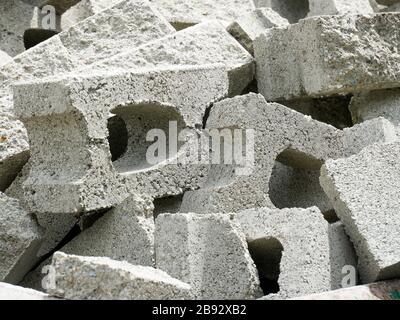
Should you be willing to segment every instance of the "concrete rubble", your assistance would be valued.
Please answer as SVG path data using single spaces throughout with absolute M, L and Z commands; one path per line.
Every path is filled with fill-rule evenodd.
M 399 300 L 400 258 L 400 190 L 398 186 L 400 146 L 400 1 L 394 0 L 72 0 L 1 0 L 0 13 L 0 299 L 157 299 L 266 300 L 289 299 L 324 300 Z

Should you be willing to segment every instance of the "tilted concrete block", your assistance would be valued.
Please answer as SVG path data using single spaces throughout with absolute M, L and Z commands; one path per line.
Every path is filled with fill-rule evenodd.
M 285 28 L 275 28 L 257 38 L 254 43 L 254 48 L 257 65 L 257 75 L 259 90 L 267 99 L 272 101 L 305 97 L 327 96 L 378 89 L 399 87 L 399 58 L 395 51 L 399 43 L 400 33 L 396 26 L 400 25 L 400 14 L 391 13 L 377 15 L 323 16 L 306 19 Z
M 294 209 L 274 210 L 263 208 L 246 210 L 235 215 L 235 221 L 239 223 L 249 244 L 249 249 L 261 275 L 272 281 L 277 280 L 279 284 L 279 292 L 268 298 L 289 298 L 324 291 L 331 290 L 331 267 L 330 262 L 328 224 L 324 219 L 321 213 L 316 207 L 306 209 Z
M 42 292 L 13 285 L 6 283 L 0 282 L 0 300 L 54 300 L 51 298 L 46 294 Z
M 26 211 L 22 208 L 17 200 L 10 198 L 2 193 L 0 193 L 0 280 L 6 282 L 15 284 L 19 282 L 25 275 L 37 262 L 36 255 L 41 243 L 42 231 L 33 217 Z
M 400 280 L 392 280 L 365 285 L 342 289 L 329 292 L 319 293 L 303 297 L 295 298 L 292 300 L 398 300 L 400 291 Z
M 228 95 L 228 77 L 224 66 L 204 66 L 137 72 L 130 72 L 81 76 L 15 85 L 14 96 L 15 110 L 26 126 L 28 130 L 31 145 L 30 172 L 24 184 L 26 201 L 29 208 L 36 213 L 79 213 L 112 207 L 120 202 L 133 192 L 156 197 L 177 194 L 198 185 L 199 173 L 182 170 L 182 165 L 173 164 L 173 160 L 181 156 L 180 151 L 170 155 L 167 161 L 154 164 L 149 163 L 146 153 L 147 147 L 152 144 L 146 141 L 147 131 L 154 128 L 168 130 L 169 121 L 176 121 L 179 129 L 192 129 L 201 124 L 204 112 L 210 104 Z M 110 111 L 119 116 L 125 124 L 127 131 L 127 144 L 123 155 L 113 162 L 108 139 L 109 133 L 107 127 Z
M 189 285 L 171 277 L 163 271 L 155 269 L 151 267 L 137 266 L 128 263 L 124 261 L 116 261 L 108 258 L 96 257 L 87 257 L 71 255 L 67 255 L 61 252 L 56 252 L 53 256 L 52 263 L 49 274 L 46 277 L 45 282 L 47 291 L 50 295 L 67 299 L 124 300 L 178 300 L 191 298 L 191 289 Z
M 398 217 L 399 211 L 399 205 L 398 201 L 400 192 L 398 185 L 398 178 L 400 174 L 398 159 L 400 152 L 400 144 L 396 142 L 389 144 L 376 145 L 366 148 L 358 154 L 345 159 L 327 161 L 321 170 L 321 185 L 331 200 L 338 215 L 345 226 L 347 233 L 354 244 L 359 260 L 359 269 L 362 281 L 367 283 L 377 280 L 396 278 L 400 275 L 400 241 L 398 236 L 400 229 L 400 225 Z
M 262 296 L 256 268 L 249 254 L 244 235 L 238 230 L 238 226 L 232 222 L 229 216 L 220 214 L 207 215 L 187 214 L 162 214 L 157 217 L 156 222 L 155 244 L 156 256 L 156 266 L 174 277 L 191 285 L 195 299 L 252 299 Z
M 323 15 L 339 15 L 362 14 L 373 14 L 374 12 L 369 0 L 354 0 L 350 1 L 346 0 L 311 0 L 309 2 L 310 8 L 310 12 L 308 13 L 308 17 Z
M 353 96 L 349 108 L 354 123 L 361 123 L 367 120 L 383 117 L 387 119 L 399 129 L 400 125 L 400 89 L 389 89 L 387 90 L 380 90 L 361 93 Z
M 2 112 L 13 113 L 13 105 L 11 85 L 17 81 L 27 81 L 55 75 L 62 75 L 99 59 L 108 58 L 117 53 L 127 49 L 164 36 L 175 31 L 152 7 L 147 1 L 136 0 L 134 1 L 123 1 L 93 17 L 54 37 L 17 56 L 14 60 L 0 68 L 0 101 Z M 0 164 L 4 169 L 0 168 L 0 184 L 9 184 L 11 177 L 16 175 L 27 158 L 28 145 L 25 130 L 19 121 L 12 120 L 1 130 L 6 130 L 7 141 L 0 141 L 1 144 L 8 147 L 4 152 L 0 146 Z M 9 148 L 7 143 L 13 141 L 13 146 Z M 81 47 L 84 42 L 84 49 Z
M 82 72 L 97 71 L 106 71 L 144 68 L 168 67 L 172 66 L 187 65 L 224 64 L 229 72 L 230 84 L 230 95 L 241 94 L 246 87 L 251 83 L 254 77 L 254 65 L 252 56 L 232 37 L 218 21 L 208 21 L 181 31 L 148 44 L 136 49 L 131 50 L 91 66 L 88 71 L 82 69 Z
M 214 19 L 218 19 L 228 24 L 244 13 L 250 12 L 256 8 L 252 0 L 218 0 L 220 1 L 207 0 L 151 0 L 159 9 L 160 11 L 174 27 L 178 30 L 200 23 L 206 20 Z
M 132 196 L 127 199 L 117 207 L 106 213 L 93 224 L 90 228 L 85 230 L 61 249 L 63 253 L 86 256 L 96 256 L 107 257 L 115 260 L 126 261 L 135 265 L 154 266 L 154 232 L 153 203 L 148 199 L 143 199 L 137 196 Z
M 328 199 L 319 185 L 318 179 L 320 167 L 325 160 L 332 158 L 338 158 L 352 154 L 373 143 L 392 141 L 395 137 L 393 126 L 387 120 L 379 119 L 342 131 L 323 123 L 313 120 L 309 117 L 276 103 L 267 103 L 261 95 L 249 94 L 217 102 L 211 110 L 206 126 L 208 130 L 234 128 L 254 131 L 254 138 L 246 131 L 246 140 L 254 154 L 246 152 L 246 157 L 251 160 L 254 155 L 254 162 L 247 167 L 249 173 L 237 174 L 239 169 L 243 169 L 240 164 L 224 165 L 225 157 L 220 159 L 221 165 L 212 165 L 206 180 L 199 190 L 185 192 L 180 212 L 216 213 L 221 212 L 229 213 L 247 209 L 261 207 L 281 208 L 318 206 L 325 214 L 333 209 Z M 289 185 L 294 191 L 287 194 L 281 190 Z
M 253 0 L 257 8 L 268 7 L 279 13 L 283 17 L 287 19 L 291 23 L 297 23 L 301 19 L 306 18 L 309 11 L 309 2 L 314 0 L 283 0 L 285 1 L 279 0 Z
M 241 16 L 228 26 L 227 31 L 234 37 L 252 54 L 254 54 L 253 46 L 253 42 L 259 35 L 265 31 L 270 28 L 288 25 L 289 23 L 286 19 L 281 17 L 280 15 L 270 8 L 259 8 L 252 12 L 245 15 Z

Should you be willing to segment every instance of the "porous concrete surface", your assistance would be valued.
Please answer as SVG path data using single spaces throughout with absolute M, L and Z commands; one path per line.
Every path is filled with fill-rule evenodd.
M 33 216 L 23 208 L 17 200 L 0 193 L 0 280 L 6 282 L 14 284 L 18 283 L 24 276 L 37 262 L 36 254 L 40 247 L 42 235 L 42 231 Z
M 331 15 L 370 14 L 375 13 L 370 3 L 370 0 L 354 0 L 350 1 L 346 0 L 310 0 L 309 3 L 310 11 L 308 17 L 324 15 Z
M 259 8 L 245 15 L 238 17 L 234 22 L 229 25 L 227 29 L 230 34 L 238 40 L 238 42 L 252 54 L 254 54 L 253 43 L 256 37 L 270 28 L 288 25 L 289 23 L 286 19 L 281 17 L 280 15 L 270 8 Z
M 269 100 L 291 99 L 302 97 L 309 97 L 328 96 L 362 91 L 398 87 L 398 73 L 399 57 L 396 51 L 399 41 L 399 35 L 395 26 L 400 24 L 400 14 L 394 13 L 389 14 L 332 16 L 320 16 L 302 20 L 298 23 L 284 28 L 275 28 L 257 38 L 254 43 L 254 48 L 257 65 L 257 75 L 259 91 Z
M 366 148 L 358 154 L 345 159 L 328 160 L 321 170 L 321 185 L 331 200 L 338 215 L 345 225 L 346 231 L 354 244 L 359 260 L 359 271 L 363 283 L 369 283 L 378 280 L 392 279 L 400 276 L 400 241 L 397 236 L 400 229 L 398 216 L 399 206 L 398 200 L 400 191 L 397 183 L 400 172 L 400 168 L 397 161 L 400 153 L 400 144 L 396 142 L 389 144 L 375 145 Z
M 136 266 L 123 261 L 116 261 L 108 258 L 100 257 L 88 257 L 71 255 L 67 255 L 61 252 L 58 252 L 53 255 L 52 263 L 50 267 L 50 271 L 45 280 L 46 289 L 50 295 L 66 299 L 109 300 L 178 300 L 191 298 L 191 289 L 189 285 L 185 283 L 173 278 L 164 272 L 150 267 L 140 266 Z
M 333 291 L 315 294 L 303 297 L 296 298 L 292 300 L 365 300 L 369 300 L 373 301 L 378 300 L 398 300 L 400 289 L 400 280 L 393 280 L 391 281 L 386 281 L 365 285 L 341 289 Z
M 175 28 L 179 30 L 197 24 L 206 20 L 217 19 L 222 21 L 228 24 L 241 15 L 256 9 L 252 0 L 221 0 L 217 1 L 211 0 L 194 0 L 190 1 L 182 0 L 150 0 L 160 11 Z
M 176 278 L 190 284 L 195 299 L 252 299 L 260 297 L 262 293 L 259 283 L 257 270 L 249 254 L 245 238 L 237 224 L 233 223 L 229 215 L 218 214 L 200 215 L 190 213 L 186 214 L 163 214 L 158 216 L 156 220 L 155 242 L 156 258 L 156 267 Z

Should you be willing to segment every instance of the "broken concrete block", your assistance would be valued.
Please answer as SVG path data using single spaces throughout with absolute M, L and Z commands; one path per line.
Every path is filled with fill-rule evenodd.
M 61 249 L 62 252 L 75 255 L 107 257 L 115 260 L 126 261 L 135 265 L 154 266 L 154 229 L 153 206 L 152 201 L 143 199 L 137 196 L 132 196 L 127 199 L 120 205 L 106 213 L 100 218 L 89 228 L 85 230 Z
M 63 31 L 74 25 L 84 20 L 89 17 L 94 15 L 107 8 L 122 0 L 82 0 L 75 5 L 71 7 L 65 12 L 62 14 L 61 21 L 61 27 Z
M 380 117 L 386 118 L 398 128 L 400 125 L 400 89 L 389 89 L 387 90 L 380 90 L 361 93 L 353 96 L 349 107 L 352 117 L 354 123 L 362 123 L 362 122 Z
M 134 69 L 167 67 L 183 65 L 189 65 L 224 64 L 229 72 L 230 84 L 230 95 L 241 94 L 246 87 L 251 83 L 254 77 L 254 66 L 252 57 L 225 29 L 218 21 L 208 21 L 184 30 L 150 43 L 139 48 L 122 53 L 110 59 L 105 60 L 90 67 L 89 70 L 82 70 L 82 72 L 86 72 L 119 70 L 123 71 L 130 68 Z
M 399 57 L 393 50 L 399 42 L 400 34 L 396 26 L 400 24 L 400 14 L 391 13 L 366 16 L 359 15 L 339 16 L 324 16 L 308 18 L 285 28 L 275 28 L 257 38 L 254 43 L 254 48 L 257 65 L 257 74 L 259 91 L 268 100 L 274 101 L 304 97 L 312 97 L 327 96 L 379 89 L 399 87 Z M 366 46 L 372 49 L 365 50 Z
M 285 18 L 291 23 L 297 23 L 301 19 L 306 18 L 309 11 L 309 0 L 284 0 L 286 1 L 278 0 L 253 0 L 257 8 L 267 7 L 271 8 Z
M 331 278 L 331 289 L 334 290 L 343 288 L 343 286 L 352 286 L 357 284 L 357 256 L 355 252 L 354 247 L 346 233 L 343 223 L 340 221 L 329 225 L 328 236 L 329 234 L 329 252 L 330 256 Z M 348 273 L 350 269 L 350 272 L 354 271 L 354 278 L 349 282 L 344 281 L 344 278 Z
M 74 56 L 82 63 L 86 65 L 111 57 L 128 49 L 136 48 L 144 44 L 168 35 L 174 33 L 175 29 L 157 12 L 153 8 L 147 0 L 136 0 L 134 1 L 126 0 L 120 2 L 74 26 L 59 35 L 63 44 L 69 51 Z
M 254 54 L 253 46 L 253 42 L 259 35 L 267 30 L 267 29 L 275 27 L 288 25 L 289 23 L 286 19 L 281 17 L 278 13 L 269 8 L 260 8 L 246 15 L 241 16 L 228 26 L 227 31 L 236 39 L 242 44 L 242 46 L 252 54 Z
M 243 14 L 248 13 L 255 9 L 255 7 L 252 0 L 244 0 L 240 1 L 236 0 L 221 0 L 217 1 L 207 0 L 193 0 L 189 1 L 183 0 L 150 0 L 176 29 L 180 30 L 208 20 L 217 19 L 226 24 L 228 24 Z
M 392 280 L 365 285 L 342 289 L 328 292 L 320 293 L 315 294 L 303 297 L 294 298 L 293 300 L 398 300 L 400 295 L 400 280 Z
M 327 0 L 321 1 L 319 0 L 309 1 L 310 8 L 310 12 L 308 13 L 308 17 L 324 15 L 340 15 L 363 14 L 373 14 L 374 12 L 369 0 L 354 0 L 350 1 L 346 0 Z
M 6 282 L 14 284 L 18 283 L 33 266 L 37 263 L 36 254 L 40 247 L 42 234 L 41 230 L 34 218 L 26 211 L 22 208 L 17 200 L 10 198 L 2 193 L 0 193 L 0 254 L 1 258 L 0 263 L 0 280 Z
M 330 160 L 322 167 L 320 181 L 323 188 L 331 200 L 338 215 L 345 226 L 347 233 L 354 244 L 359 260 L 359 270 L 363 283 L 399 277 L 400 273 L 400 241 L 398 237 L 400 226 L 398 217 L 399 207 L 398 201 L 400 192 L 398 185 L 398 178 L 400 174 L 398 163 L 398 158 L 400 154 L 400 144 L 396 142 L 390 144 L 374 145 L 366 148 L 358 154 L 346 159 Z
M 53 256 L 52 263 L 49 274 L 46 276 L 45 283 L 47 292 L 52 296 L 69 299 L 124 300 L 173 300 L 188 299 L 192 298 L 191 289 L 189 285 L 173 278 L 164 272 L 151 267 L 137 266 L 128 263 L 100 257 L 85 257 L 81 256 L 67 255 L 61 252 L 56 252 Z
M 4 65 L 11 61 L 12 59 L 8 54 L 1 50 L 0 51 L 0 68 L 3 64 Z
M 284 299 L 330 290 L 331 286 L 331 272 L 328 229 L 329 225 L 324 219 L 317 207 L 305 209 L 295 209 L 274 210 L 263 208 L 246 210 L 235 215 L 235 221 L 239 223 L 247 239 L 251 253 L 261 277 L 270 280 L 266 284 L 277 281 L 279 285 L 279 291 L 274 293 L 270 298 Z M 263 290 L 271 292 L 268 287 Z
M 217 214 L 209 215 L 185 214 L 162 214 L 157 217 L 156 222 L 155 244 L 156 256 L 156 266 L 176 278 L 189 284 L 192 288 L 195 299 L 253 299 L 262 295 L 256 268 L 249 254 L 244 235 L 238 230 L 238 226 L 234 224 L 228 215 Z
M 29 145 L 27 141 L 27 134 L 26 130 L 21 122 L 12 118 L 12 117 L 0 114 L 0 191 L 4 192 L 18 174 L 24 165 L 28 161 L 29 155 Z
M 13 57 L 25 51 L 23 36 L 26 29 L 30 28 L 30 24 L 33 14 L 34 7 L 19 0 L 3 0 L 0 9 L 0 50 L 6 52 L 9 56 Z
M 227 96 L 229 83 L 227 73 L 224 66 L 191 67 L 130 72 L 80 76 L 21 84 L 14 87 L 14 98 L 15 110 L 27 127 L 31 145 L 30 172 L 24 184 L 26 203 L 30 209 L 38 214 L 47 212 L 79 214 L 85 212 L 109 208 L 119 203 L 132 193 L 147 194 L 154 198 L 177 194 L 198 185 L 201 174 L 182 169 L 182 165 L 172 163 L 180 153 L 174 153 L 156 163 L 149 163 L 146 150 L 152 143 L 145 140 L 148 130 L 155 128 L 168 130 L 169 122 L 174 120 L 179 130 L 194 128 L 202 123 L 204 112 L 210 104 Z M 127 140 L 126 151 L 113 162 L 108 139 L 109 132 L 106 126 L 111 112 L 120 117 L 127 130 Z M 57 137 L 49 140 L 48 136 Z
M 42 292 L 17 286 L 2 282 L 0 282 L 0 300 L 52 300 L 48 295 Z

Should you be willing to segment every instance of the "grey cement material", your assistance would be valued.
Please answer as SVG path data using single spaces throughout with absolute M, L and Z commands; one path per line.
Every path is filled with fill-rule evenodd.
M 310 7 L 310 11 L 308 17 L 323 15 L 340 15 L 363 14 L 370 14 L 375 13 L 370 3 L 370 0 L 354 0 L 350 1 L 346 0 L 309 0 Z
M 2 282 L 0 282 L 0 300 L 55 300 L 51 298 L 46 294 L 42 292 L 17 286 Z
M 240 225 L 249 243 L 249 247 L 253 249 L 253 257 L 259 262 L 258 269 L 264 276 L 272 280 L 278 278 L 280 291 L 276 294 L 264 298 L 269 299 L 285 299 L 308 294 L 330 290 L 332 286 L 331 277 L 331 269 L 329 249 L 329 225 L 324 219 L 321 213 L 316 207 L 306 209 L 294 209 L 274 210 L 263 208 L 246 210 L 236 214 L 235 219 Z M 283 250 L 279 262 L 279 247 L 272 245 L 272 241 L 278 242 Z
M 29 81 L 56 75 L 63 75 L 92 62 L 107 58 L 124 50 L 164 36 L 175 31 L 153 8 L 148 2 L 139 0 L 131 1 L 120 1 L 114 6 L 78 24 L 72 28 L 42 43 L 19 55 L 12 61 L 0 68 L 0 117 L 2 122 L 8 122 L 5 127 L 8 132 L 6 142 L 0 140 L 0 185 L 10 183 L 10 179 L 17 174 L 27 159 L 27 155 L 29 150 L 27 140 L 26 131 L 22 124 L 13 118 L 13 103 L 11 85 L 19 81 Z M 2 112 L 7 112 L 7 118 L 3 120 Z M 3 150 L 4 146 L 8 147 L 6 151 Z M 2 125 L 0 130 L 4 130 Z
M 286 19 L 281 17 L 280 15 L 270 8 L 259 8 L 252 12 L 245 15 L 240 16 L 232 23 L 228 26 L 227 31 L 234 37 L 236 38 L 240 44 L 253 55 L 254 55 L 253 41 L 262 33 L 270 28 L 288 25 L 289 23 Z
M 348 288 L 306 296 L 293 299 L 294 300 L 365 300 L 369 300 L 373 301 L 380 300 L 398 300 L 397 296 L 400 289 L 400 280 L 393 280 L 391 281 L 386 281 L 365 285 Z
M 107 120 L 111 111 L 123 118 L 129 130 L 133 130 L 135 115 L 142 115 L 144 124 L 150 120 L 148 130 L 155 125 L 159 129 L 160 122 L 152 123 L 153 111 L 157 110 L 163 122 L 168 124 L 168 120 L 178 120 L 181 128 L 193 128 L 202 121 L 202 115 L 209 104 L 227 96 L 229 83 L 225 68 L 221 66 L 205 66 L 168 69 L 162 70 L 79 76 L 57 80 L 57 79 L 15 86 L 15 109 L 28 129 L 31 146 L 31 170 L 24 184 L 26 201 L 29 208 L 36 213 L 78 213 L 113 207 L 133 192 L 158 197 L 182 193 L 186 189 L 195 188 L 205 173 L 203 167 L 196 168 L 200 173 L 168 162 L 150 167 L 141 167 L 145 160 L 145 154 L 138 152 L 145 137 L 128 134 L 129 140 L 127 151 L 118 161 L 112 162 L 108 140 Z M 58 137 L 48 142 L 49 135 Z M 201 97 L 196 94 L 202 92 Z M 35 101 L 34 108 L 31 101 Z
M 34 218 L 27 211 L 22 208 L 17 200 L 0 193 L 0 280 L 6 282 L 14 284 L 18 283 L 24 276 L 37 262 L 36 254 L 40 247 L 42 236 L 42 231 Z
M 374 0 L 378 3 L 382 5 L 386 5 L 389 6 L 399 2 L 398 0 Z
M 399 81 L 397 68 L 399 59 L 397 54 L 392 53 L 392 46 L 397 47 L 399 35 L 395 26 L 400 24 L 400 15 L 395 13 L 374 15 L 328 16 L 315 17 L 303 20 L 296 24 L 283 28 L 274 28 L 260 36 L 254 42 L 255 57 L 257 61 L 257 79 L 260 92 L 269 100 L 294 99 L 292 98 L 327 96 L 370 90 L 397 87 Z M 371 50 L 365 50 L 366 45 Z M 377 71 L 384 69 L 384 73 Z
M 183 65 L 192 65 L 199 66 L 207 64 L 224 64 L 229 72 L 230 84 L 230 94 L 233 95 L 241 94 L 244 89 L 251 83 L 254 77 L 254 61 L 251 55 L 226 31 L 224 26 L 216 20 L 211 20 L 186 29 L 153 42 L 149 43 L 138 48 L 134 48 L 111 58 L 98 63 L 80 72 L 106 71 L 125 70 L 131 68 L 145 68 L 147 69 L 152 68 L 167 67 Z
M 223 212 L 229 213 L 251 208 L 264 207 L 287 207 L 291 204 L 295 207 L 304 206 L 305 208 L 315 205 L 319 206 L 324 213 L 328 213 L 333 209 L 318 183 L 319 170 L 323 162 L 331 158 L 341 158 L 357 153 L 370 144 L 395 141 L 397 139 L 393 125 L 385 119 L 376 119 L 343 131 L 326 124 L 314 120 L 309 117 L 276 103 L 267 103 L 261 95 L 250 94 L 230 99 L 226 99 L 214 105 L 207 122 L 207 129 L 239 128 L 244 129 L 255 129 L 255 159 L 254 168 L 250 175 L 240 176 L 235 174 L 238 165 L 212 165 L 206 180 L 199 190 L 186 192 L 182 200 L 181 212 L 213 213 Z M 293 191 L 280 191 L 285 184 L 289 184 Z M 271 194 L 274 190 L 278 191 L 272 197 L 275 203 L 271 200 Z
M 291 23 L 296 23 L 301 19 L 306 18 L 309 11 L 309 0 L 287 0 L 283 1 L 279 0 L 253 0 L 257 8 L 268 7 L 279 13 L 283 17 L 287 19 Z
M 137 196 L 131 196 L 120 205 L 106 213 L 100 218 L 89 228 L 85 230 L 61 249 L 63 253 L 85 256 L 104 257 L 108 257 L 115 260 L 126 261 L 135 265 L 150 266 L 154 266 L 154 230 L 153 205 L 151 200 L 147 199 L 143 199 Z
M 108 258 L 67 255 L 61 252 L 56 252 L 53 257 L 50 272 L 46 277 L 45 283 L 47 292 L 52 296 L 69 299 L 108 300 L 178 300 L 191 298 L 191 289 L 189 285 L 171 277 L 163 271 L 149 267 L 132 265 L 126 262 L 112 260 Z
M 217 19 L 222 21 L 226 24 L 228 24 L 237 18 L 242 14 L 248 13 L 255 9 L 254 4 L 252 0 L 221 0 L 217 1 L 209 0 L 193 0 L 189 1 L 183 0 L 150 0 L 160 11 L 174 27 L 178 30 L 212 19 Z
M 1 50 L 0 51 L 0 66 L 1 66 L 11 61 L 12 59 L 12 57 L 5 52 Z
M 156 220 L 155 245 L 156 255 L 156 266 L 174 277 L 191 285 L 193 294 L 196 299 L 253 299 L 262 296 L 257 270 L 250 256 L 245 239 L 237 224 L 233 223 L 229 216 L 220 214 L 200 215 L 190 214 L 163 214 L 158 216 Z
M 400 89 L 389 89 L 387 90 L 380 90 L 361 93 L 354 96 L 349 107 L 352 117 L 354 123 L 361 123 L 365 121 L 379 117 L 383 117 L 387 119 L 397 127 L 398 130 L 400 123 Z
M 397 201 L 399 197 L 398 178 L 399 173 L 398 158 L 400 151 L 399 142 L 389 144 L 375 145 L 367 148 L 358 154 L 346 159 L 328 160 L 321 170 L 321 184 L 332 201 L 336 211 L 346 228 L 347 233 L 354 244 L 359 260 L 359 270 L 363 283 L 369 283 L 376 280 L 390 279 L 400 276 L 400 243 L 398 239 L 399 227 L 398 219 L 399 205 Z

